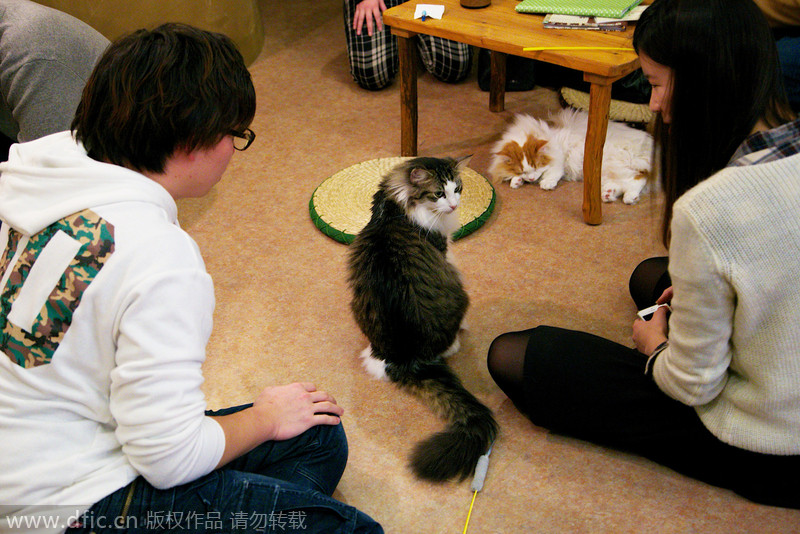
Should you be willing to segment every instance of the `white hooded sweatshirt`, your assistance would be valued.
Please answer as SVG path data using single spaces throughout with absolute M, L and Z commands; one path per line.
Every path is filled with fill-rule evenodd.
M 176 203 L 163 187 L 142 175 L 124 168 L 91 160 L 68 131 L 12 147 L 8 162 L 0 165 L 0 404 L 0 530 L 6 514 L 21 514 L 43 505 L 64 507 L 72 517 L 141 475 L 158 489 L 186 483 L 212 471 L 222 456 L 225 440 L 221 426 L 203 414 L 207 404 L 200 389 L 206 344 L 211 331 L 214 303 L 213 286 L 195 242 L 178 226 Z M 62 527 L 29 531 L 60 532 Z

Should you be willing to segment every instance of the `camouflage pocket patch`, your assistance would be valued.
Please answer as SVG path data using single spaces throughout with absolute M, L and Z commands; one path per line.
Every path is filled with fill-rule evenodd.
M 49 363 L 72 322 L 72 318 L 85 292 L 114 251 L 114 227 L 90 210 L 84 210 L 60 220 L 27 240 L 12 228 L 8 232 L 6 252 L 0 259 L 0 272 L 12 269 L 6 275 L 7 281 L 0 294 L 0 348 L 12 361 L 25 369 Z M 16 250 L 23 245 L 23 251 Z

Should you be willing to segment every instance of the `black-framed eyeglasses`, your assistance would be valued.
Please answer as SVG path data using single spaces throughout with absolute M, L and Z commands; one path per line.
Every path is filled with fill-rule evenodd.
M 239 151 L 243 151 L 247 149 L 252 143 L 255 139 L 256 135 L 251 129 L 247 128 L 242 132 L 237 131 L 233 130 L 230 130 L 229 133 L 233 138 L 233 145 L 235 149 Z

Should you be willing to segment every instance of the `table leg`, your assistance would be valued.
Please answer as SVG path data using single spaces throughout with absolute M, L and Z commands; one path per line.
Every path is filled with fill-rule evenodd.
M 507 61 L 507 54 L 496 51 L 490 51 L 490 102 L 489 107 L 491 112 L 500 112 L 504 110 L 504 100 L 506 79 L 507 73 L 506 69 Z
M 399 57 L 401 92 L 401 156 L 417 156 L 418 103 L 417 86 L 417 72 L 415 43 L 414 41 L 415 35 L 406 36 L 397 35 Z
M 611 84 L 614 80 L 585 74 L 583 78 L 591 83 L 589 113 L 583 165 L 584 186 L 583 209 L 584 220 L 587 224 L 596 225 L 602 223 L 601 179 L 603 150 L 608 126 L 608 120 L 611 97 Z

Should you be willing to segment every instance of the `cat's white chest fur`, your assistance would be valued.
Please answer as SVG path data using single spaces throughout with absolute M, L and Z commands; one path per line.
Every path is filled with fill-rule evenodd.
M 461 197 L 457 184 L 452 181 L 448 181 L 444 186 L 442 196 L 434 202 L 421 203 L 412 207 L 409 212 L 409 216 L 416 224 L 428 229 L 438 231 L 447 236 L 451 235 L 460 228 L 460 221 L 457 212 Z
M 437 231 L 446 235 L 450 235 L 457 230 L 460 226 L 459 218 L 455 210 L 449 213 L 431 211 L 427 206 L 418 205 L 410 209 L 409 216 L 415 223 L 424 228 Z

